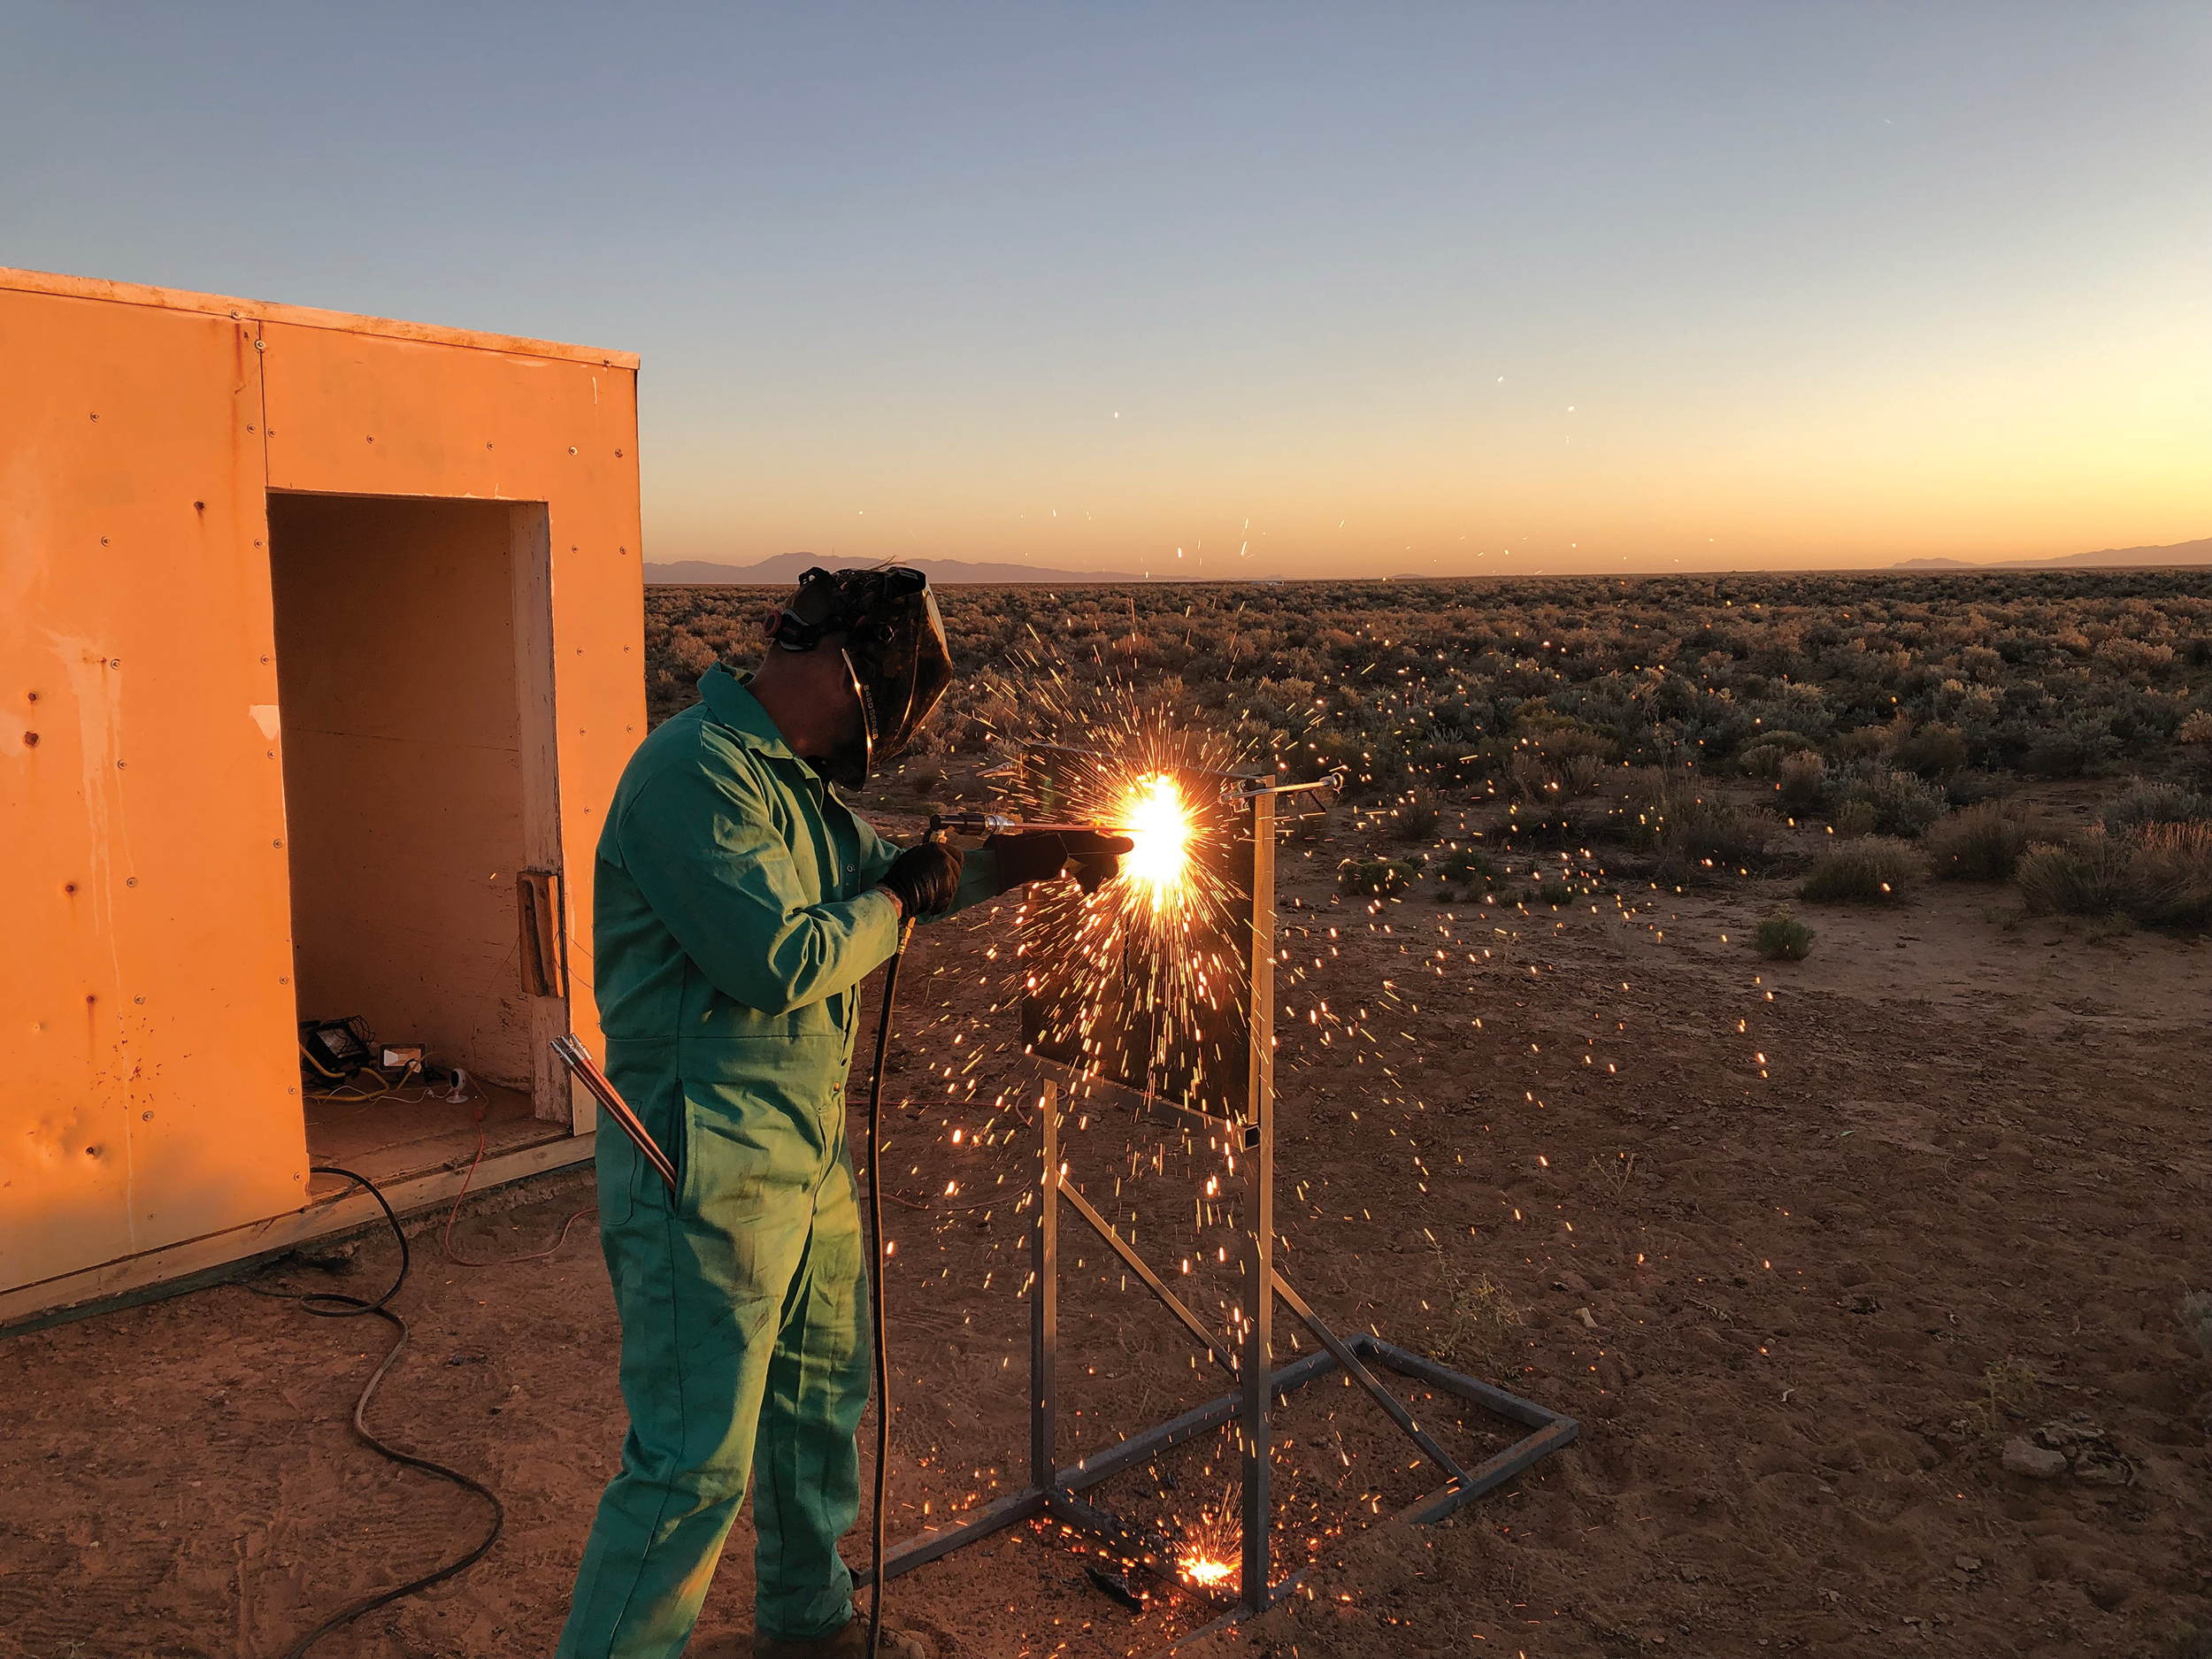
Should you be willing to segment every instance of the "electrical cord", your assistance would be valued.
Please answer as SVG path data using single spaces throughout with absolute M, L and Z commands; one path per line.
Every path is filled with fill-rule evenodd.
M 871 1082 L 867 1161 L 872 1242 L 870 1271 L 878 1413 L 872 1533 L 871 1609 L 866 1650 L 868 1659 L 878 1659 L 882 1624 L 890 1407 L 887 1363 L 887 1318 L 882 1284 L 885 1250 L 879 1160 L 881 1110 L 889 1039 L 900 967 L 915 924 L 910 917 L 902 925 L 898 943 L 887 969 Z
M 575 1211 L 569 1216 L 551 1245 L 543 1249 L 509 1256 L 480 1260 L 462 1256 L 454 1249 L 450 1235 L 488 1146 L 484 1116 L 489 1102 L 488 1098 L 480 1100 L 473 1117 L 478 1138 L 476 1149 L 442 1233 L 442 1250 L 447 1260 L 464 1266 L 482 1269 L 550 1258 L 560 1250 L 575 1222 L 598 1210 L 596 1201 Z
M 381 1295 L 372 1301 L 333 1292 L 276 1293 L 245 1286 L 257 1294 L 295 1301 L 313 1317 L 340 1318 L 373 1316 L 394 1326 L 398 1337 L 357 1399 L 351 1424 L 358 1439 L 384 1458 L 452 1482 L 488 1502 L 493 1513 L 489 1531 L 472 1550 L 450 1563 L 396 1587 L 357 1601 L 326 1618 L 287 1651 L 283 1659 L 298 1659 L 324 1637 L 366 1614 L 456 1576 L 482 1558 L 498 1540 L 503 1528 L 504 1509 L 498 1497 L 488 1486 L 455 1469 L 394 1448 L 370 1432 L 365 1417 L 373 1396 L 408 1346 L 411 1332 L 406 1321 L 388 1305 L 403 1286 L 411 1263 L 407 1238 L 388 1201 L 368 1178 L 337 1166 L 312 1166 L 311 1173 L 342 1176 L 376 1198 L 398 1242 L 401 1258 L 397 1276 Z

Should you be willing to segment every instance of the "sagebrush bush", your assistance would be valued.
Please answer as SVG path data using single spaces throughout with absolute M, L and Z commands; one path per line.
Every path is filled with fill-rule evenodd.
M 1631 849 L 1651 856 L 1659 873 L 1669 881 L 1679 881 L 1746 866 L 1765 856 L 1769 839 L 1768 822 L 1738 811 L 1732 804 L 1712 795 L 1694 792 L 1687 784 L 1675 784 L 1647 796 L 1642 804 L 1631 807 L 1618 821 Z
M 2008 813 L 2002 803 L 1993 801 L 1962 809 L 1940 819 L 1924 837 L 1923 845 L 1935 879 L 2001 882 L 2010 878 L 2028 842 L 2028 826 Z
M 2103 917 L 2121 914 L 2138 924 L 2156 927 L 2199 927 L 2212 924 L 2212 823 L 2147 826 L 2121 835 L 2099 826 L 2070 843 L 2033 845 L 2022 858 L 2016 877 L 2029 911 Z
M 2102 821 L 2108 833 L 2123 833 L 2148 825 L 2212 822 L 2212 797 L 2188 791 L 2172 784 L 2136 780 L 2104 809 Z
M 1877 822 L 1877 814 L 1871 803 L 1863 799 L 1847 801 L 1842 803 L 1834 815 L 1834 829 L 1839 836 L 1847 838 L 1863 837 L 1874 833 Z
M 2181 721 L 2175 733 L 2176 740 L 2182 744 L 2193 746 L 2212 746 L 2212 709 L 2198 709 L 2191 712 Z
M 1777 910 L 1759 923 L 1755 934 L 1755 943 L 1761 955 L 1771 960 L 1801 961 L 1809 954 L 1816 938 L 1814 930 L 1795 917 L 1785 907 Z
M 1439 820 L 1439 810 L 1433 804 L 1420 801 L 1409 801 L 1396 808 L 1392 823 L 1392 833 L 1400 840 L 1409 841 L 1423 841 L 1434 838 Z
M 1808 748 L 1783 757 L 1776 769 L 1779 796 L 1785 808 L 1793 815 L 1806 814 L 1819 803 L 1826 785 L 1826 767 L 1822 756 Z
M 1815 744 L 1797 732 L 1777 728 L 1766 731 L 1753 739 L 1738 755 L 1737 764 L 1744 772 L 1764 779 L 1774 779 L 1782 761 L 1793 754 L 1814 750 Z
M 1944 815 L 1948 804 L 1943 791 L 1911 772 L 1878 767 L 1846 783 L 1841 795 L 1847 804 L 1863 804 L 1870 815 L 1870 833 L 1906 839 L 1916 839 Z
M 1964 737 L 1957 727 L 1936 722 L 1923 726 L 1901 741 L 1892 753 L 1893 763 L 1899 770 L 1914 773 L 1924 779 L 1932 779 L 1961 771 L 1969 764 L 1970 753 Z
M 1476 884 L 1494 883 L 1501 873 L 1495 862 L 1479 849 L 1469 848 L 1454 850 L 1444 862 L 1448 879 Z
M 1339 868 L 1339 890 L 1348 895 L 1387 895 L 1400 893 L 1411 884 L 1417 873 L 1410 864 L 1396 860 L 1348 861 Z
M 1893 839 L 1870 836 L 1847 842 L 1821 856 L 1801 887 L 1798 896 L 1813 902 L 1893 902 L 1901 899 L 1923 872 L 1922 863 L 1910 847 Z

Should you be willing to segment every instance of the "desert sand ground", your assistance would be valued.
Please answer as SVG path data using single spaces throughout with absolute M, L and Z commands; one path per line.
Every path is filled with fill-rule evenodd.
M 1296 1395 L 1279 1415 L 1278 1559 L 1311 1570 L 1285 1606 L 1202 1651 L 1289 1655 L 1953 1653 L 2175 1656 L 2212 1622 L 2212 1360 L 2183 1334 L 2177 1304 L 2212 1275 L 2212 958 L 2205 942 L 2017 918 L 2008 890 L 1936 885 L 1893 910 L 1802 910 L 1820 937 L 1804 963 L 1765 963 L 1746 943 L 1787 881 L 1755 879 L 1523 910 L 1337 897 L 1342 826 L 1285 844 L 1278 1217 L 1286 1271 L 1326 1317 L 1465 1363 L 1581 1421 L 1581 1441 L 1440 1526 L 1409 1530 L 1386 1517 L 1436 1482 L 1368 1402 L 1336 1380 Z M 350 1438 L 352 1401 L 388 1338 L 230 1285 L 0 1341 L 0 1652 L 51 1659 L 279 1654 L 333 1607 L 449 1557 L 481 1527 L 475 1500 L 373 1457 Z M 894 1200 L 895 1536 L 1005 1486 L 1025 1457 L 1023 1225 L 998 1195 L 1024 1181 L 1025 1153 L 1009 1012 L 992 1014 L 1012 919 L 1007 912 L 926 930 L 909 970 L 886 1194 Z M 622 1435 L 612 1304 L 588 1217 L 552 1258 L 483 1270 L 451 1265 L 424 1228 L 400 1302 L 416 1338 L 373 1408 L 380 1432 L 481 1477 L 507 1504 L 505 1536 L 470 1573 L 328 1639 L 319 1655 L 483 1655 L 549 1652 L 592 1509 Z M 1198 1598 L 1138 1574 L 1141 1614 L 1094 1588 L 1082 1555 L 1025 1527 L 894 1583 L 890 1609 L 947 1659 L 1153 1653 L 1208 1616 Z M 1064 1302 L 1064 1458 L 1214 1393 L 1172 1324 L 1082 1251 Z M 590 1193 L 575 1177 L 472 1202 L 456 1240 L 475 1254 L 541 1248 Z M 1099 1494 L 1144 1518 L 1187 1525 L 1218 1497 L 1225 1444 L 1210 1441 Z M 740 1521 L 692 1651 L 744 1652 L 753 1540 Z M 256 1275 L 261 1288 L 381 1288 L 396 1253 L 376 1237 L 341 1271 L 284 1263 Z M 1194 1196 L 1171 1159 L 1142 1194 L 1163 1258 L 1192 1250 Z M 2038 1431 L 2074 1446 L 2069 1472 L 2039 1479 L 2004 1467 L 2005 1447 Z M 1099 1180 L 1129 1156 L 1129 1125 L 1102 1122 L 1071 1138 Z M 1455 1451 L 1502 1445 L 1499 1423 L 1439 1413 Z

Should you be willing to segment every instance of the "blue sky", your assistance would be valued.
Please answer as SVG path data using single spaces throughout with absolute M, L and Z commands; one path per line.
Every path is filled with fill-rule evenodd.
M 0 18 L 0 262 L 640 350 L 649 555 L 744 561 L 794 549 L 991 559 L 1194 575 L 1878 564 L 1914 556 L 2025 557 L 2212 534 L 2212 7 L 2187 6 L 872 7 L 134 7 L 12 4 Z

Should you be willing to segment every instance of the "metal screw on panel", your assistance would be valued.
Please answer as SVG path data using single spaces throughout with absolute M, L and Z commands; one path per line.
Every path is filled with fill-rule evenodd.
M 273 847 L 277 848 L 281 848 L 282 844 L 281 839 L 273 840 Z
M 23 735 L 23 742 L 27 748 L 37 746 L 40 740 L 40 734 L 35 731 L 26 731 Z
M 134 887 L 139 883 L 136 877 L 127 878 L 127 887 Z
M 620 449 L 617 449 L 614 452 L 616 458 L 622 458 L 624 455 L 624 451 Z
M 289 983 L 288 976 L 280 976 L 280 985 L 285 985 Z
M 574 446 L 571 446 L 567 452 L 572 456 L 578 453 L 577 449 Z
M 100 538 L 100 544 L 104 547 L 110 545 L 110 541 L 108 537 L 104 536 Z
M 89 415 L 90 420 L 96 422 L 99 419 L 99 415 L 96 412 Z
M 64 891 L 65 895 L 73 895 L 77 889 L 75 882 L 65 883 Z
M 145 1002 L 145 998 L 142 995 L 134 996 L 134 1000 L 135 1004 L 142 1005 Z
M 151 1110 L 146 1110 L 142 1115 L 142 1121 L 150 1121 L 154 1115 Z
M 116 764 L 119 770 L 123 769 L 127 766 L 127 762 L 119 758 Z
M 254 349 L 258 351 L 265 349 L 265 342 L 257 338 L 254 342 Z

